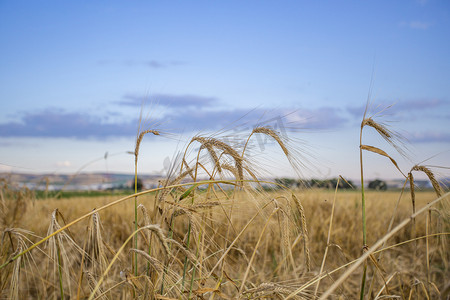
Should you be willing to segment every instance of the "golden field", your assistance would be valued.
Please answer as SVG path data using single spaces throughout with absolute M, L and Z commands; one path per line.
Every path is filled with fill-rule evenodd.
M 170 236 L 191 251 L 187 254 L 168 242 L 172 257 L 165 254 L 160 240 L 143 231 L 138 247 L 148 253 L 149 249 L 147 238 L 152 239 L 151 256 L 159 261 L 151 263 L 142 253 L 139 257 L 138 277 L 132 274 L 133 245 L 131 240 L 119 254 L 118 250 L 133 231 L 134 197 L 99 212 L 96 223 L 89 217 L 72 226 L 59 246 L 63 263 L 68 273 L 63 287 L 66 298 L 87 298 L 115 254 L 117 258 L 94 298 L 144 298 L 170 298 L 187 297 L 187 293 L 181 293 L 183 268 L 186 256 L 194 260 L 188 268 L 184 285 L 187 291 L 191 285 L 191 297 L 206 298 L 258 298 L 285 298 L 297 290 L 292 298 L 309 299 L 322 294 L 346 269 L 338 269 L 357 259 L 362 253 L 361 212 L 360 195 L 359 191 L 332 191 L 313 189 L 293 191 L 303 207 L 306 220 L 307 238 L 305 235 L 290 191 L 249 192 L 241 191 L 230 197 L 231 191 L 219 192 L 208 204 L 207 190 L 196 196 L 198 203 L 192 205 L 192 198 L 188 197 L 169 209 L 177 212 L 170 232 L 168 218 L 160 224 L 165 237 Z M 391 294 L 408 300 L 410 296 L 437 298 L 448 282 L 448 246 L 445 235 L 422 237 L 436 233 L 448 233 L 449 224 L 443 213 L 448 213 L 448 207 L 431 210 L 431 220 L 428 233 L 426 227 L 428 213 L 422 214 L 387 241 L 384 251 L 373 254 L 378 264 L 370 263 L 367 281 L 371 283 L 368 295 L 373 298 Z M 14 228 L 24 228 L 41 237 L 47 236 L 55 208 L 61 213 L 54 220 L 61 226 L 93 210 L 115 201 L 117 196 L 38 200 L 22 199 L 13 223 Z M 22 257 L 17 292 L 19 297 L 46 298 L 60 298 L 58 272 L 49 254 L 52 244 L 47 242 Z M 386 235 L 400 192 L 367 192 L 367 216 L 368 242 L 370 246 Z M 330 297 L 354 299 L 358 296 L 362 271 L 357 268 Z M 401 197 L 393 226 L 411 215 L 412 207 L 408 193 Z M 11 264 L 2 270 L 2 298 L 9 298 L 8 276 L 14 276 L 15 265 Z M 8 256 L 9 237 L 17 251 L 16 235 L 23 234 L 35 242 L 40 238 L 20 232 L 2 236 L 3 254 Z M 152 219 L 157 193 L 137 198 Z M 420 208 L 436 198 L 436 193 L 430 192 L 416 192 L 416 206 Z M 319 283 L 317 279 L 324 257 L 334 201 L 335 205 L 327 253 L 322 273 L 327 274 Z M 146 220 L 141 208 L 138 217 L 139 227 L 146 226 Z M 190 222 L 191 226 L 191 244 L 187 247 L 187 234 Z M 3 191 L 4 196 L 14 192 Z M 167 199 L 167 205 L 176 203 Z M 30 245 L 23 237 L 23 244 Z M 305 259 L 309 251 L 309 263 Z M 164 291 L 160 290 L 164 281 Z M 421 238 L 413 242 L 414 237 Z

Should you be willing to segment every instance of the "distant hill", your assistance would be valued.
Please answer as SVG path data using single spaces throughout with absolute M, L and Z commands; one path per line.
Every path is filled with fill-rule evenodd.
M 100 190 L 126 188 L 130 188 L 134 181 L 134 174 L 93 173 L 81 173 L 76 175 L 64 174 L 38 174 L 16 173 L 0 173 L 0 179 L 4 180 L 13 186 L 20 187 L 27 187 L 34 190 L 60 190 L 63 186 L 65 190 Z M 160 180 L 164 178 L 160 175 L 139 175 L 138 177 L 142 180 L 145 188 L 149 188 L 156 187 L 159 179 Z

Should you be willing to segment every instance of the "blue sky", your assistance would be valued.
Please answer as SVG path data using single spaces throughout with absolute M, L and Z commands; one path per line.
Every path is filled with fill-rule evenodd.
M 450 167 L 450 129 L 450 5 L 448 1 L 403 1 L 197 1 L 183 2 L 161 1 L 38 1 L 0 1 L 0 171 L 72 173 L 89 162 L 103 157 L 105 152 L 113 155 L 88 165 L 85 171 L 133 172 L 133 157 L 125 152 L 133 150 L 139 115 L 143 111 L 145 119 L 170 135 L 149 138 L 144 142 L 140 160 L 140 171 L 148 173 L 162 170 L 165 158 L 172 156 L 197 132 L 214 132 L 226 127 L 229 134 L 242 133 L 265 119 L 287 128 L 286 134 L 293 140 L 301 139 L 310 155 L 308 159 L 310 168 L 303 171 L 305 176 L 324 177 L 340 175 L 358 179 L 359 127 L 369 91 L 373 113 L 393 104 L 380 119 L 408 138 L 409 157 L 405 160 L 368 129 L 365 135 L 365 143 L 378 146 L 396 158 L 405 172 L 413 165 L 431 157 L 426 164 Z M 398 178 L 399 174 L 382 158 L 366 154 L 368 177 Z M 293 175 L 283 158 L 271 153 L 276 166 L 267 166 L 276 175 Z M 262 152 L 277 149 L 258 147 Z M 446 169 L 437 169 L 445 176 Z

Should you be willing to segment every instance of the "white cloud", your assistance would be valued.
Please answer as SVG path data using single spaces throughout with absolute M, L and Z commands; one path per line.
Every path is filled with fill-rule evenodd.
M 7 165 L 3 164 L 0 163 L 0 172 L 3 172 L 8 173 L 12 171 L 12 166 Z
M 64 161 L 60 161 L 56 162 L 56 166 L 60 168 L 68 167 L 72 166 L 72 163 L 70 161 L 66 160 Z
M 404 22 L 400 22 L 400 26 L 403 27 L 407 27 L 411 29 L 426 30 L 430 28 L 433 24 L 430 22 L 416 21 L 412 21 L 408 22 L 402 21 Z
M 423 6 L 427 4 L 429 1 L 430 0 L 416 0 L 417 3 Z
M 425 22 L 415 21 L 413 21 L 409 23 L 409 27 L 412 29 L 420 29 L 424 30 L 428 29 L 431 25 L 431 23 Z
M 450 141 L 450 134 L 446 132 L 438 131 L 428 131 L 424 132 L 419 132 L 411 133 L 407 134 L 407 137 L 408 141 L 415 143 L 449 143 Z

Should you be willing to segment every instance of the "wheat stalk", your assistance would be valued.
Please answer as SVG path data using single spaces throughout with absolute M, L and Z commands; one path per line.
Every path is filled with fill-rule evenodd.
M 400 142 L 402 138 L 400 135 L 391 131 L 384 125 L 374 121 L 372 118 L 366 118 L 366 115 L 369 104 L 368 100 L 366 107 L 360 129 L 360 162 L 361 184 L 362 223 L 363 239 L 363 252 L 367 245 L 366 213 L 365 191 L 364 188 L 363 159 L 362 156 L 363 150 L 369 151 L 386 157 L 390 159 L 391 161 L 404 177 L 406 177 L 403 173 L 398 166 L 397 162 L 384 151 L 376 147 L 371 146 L 367 145 L 363 145 L 362 141 L 363 131 L 364 127 L 369 127 L 374 128 L 383 139 L 397 150 L 401 155 L 406 155 L 402 148 L 397 145 L 397 141 Z M 364 262 L 362 280 L 361 284 L 360 299 L 363 300 L 365 291 L 365 286 L 367 266 L 367 262 Z
M 139 126 L 138 133 L 136 140 L 134 155 L 135 157 L 135 165 L 134 190 L 136 194 L 137 192 L 137 187 L 138 179 L 137 174 L 138 174 L 137 170 L 140 145 L 144 136 L 150 133 L 154 135 L 160 135 L 160 132 L 155 130 L 145 130 L 141 132 L 140 131 L 140 122 L 139 122 Z M 138 212 L 137 203 L 137 196 L 135 197 L 134 206 L 134 230 L 136 231 L 138 227 L 137 222 L 137 216 Z M 134 259 L 134 264 L 135 276 L 137 276 L 138 268 L 137 254 L 135 254 Z M 138 244 L 137 236 L 135 236 L 135 240 L 134 243 L 136 249 Z M 140 121 L 141 121 L 142 115 L 142 110 L 141 112 L 141 116 L 139 121 Z
M 298 198 L 293 194 L 292 193 L 292 197 L 300 215 L 300 220 L 301 230 L 303 238 L 303 242 L 305 259 L 305 263 L 308 271 L 310 271 L 311 268 L 309 244 L 309 239 L 306 221 L 306 217 L 305 215 L 303 206 Z

